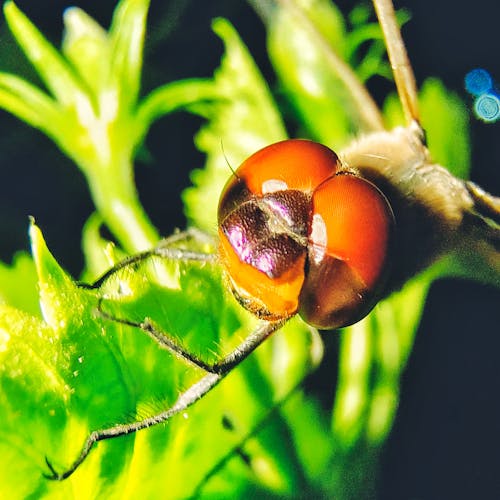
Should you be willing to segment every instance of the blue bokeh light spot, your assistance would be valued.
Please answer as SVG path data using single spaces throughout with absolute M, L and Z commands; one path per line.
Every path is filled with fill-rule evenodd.
M 494 122 L 500 118 L 500 100 L 498 96 L 494 94 L 490 93 L 486 93 L 476 98 L 474 105 L 474 109 L 477 116 L 482 120 L 486 122 Z
M 470 71 L 465 77 L 465 87 L 467 91 L 471 94 L 475 96 L 479 96 L 488 92 L 492 89 L 493 84 L 492 79 L 488 71 L 479 68 Z

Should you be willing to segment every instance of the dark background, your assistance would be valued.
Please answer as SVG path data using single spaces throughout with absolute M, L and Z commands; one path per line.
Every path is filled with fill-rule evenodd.
M 443 280 L 433 286 L 411 358 L 403 379 L 400 405 L 395 425 L 384 452 L 379 497 L 387 499 L 500 498 L 500 363 L 499 290 L 458 280 Z M 81 226 L 93 209 L 83 177 L 48 139 L 5 113 L 0 111 L 0 258 L 9 263 L 16 250 L 28 248 L 27 233 L 28 215 L 34 215 L 56 257 L 76 278 L 83 264 L 80 247 Z M 222 48 L 218 38 L 210 32 L 210 18 L 223 15 L 233 22 L 265 72 L 273 79 L 265 54 L 264 31 L 258 18 L 242 0 L 178 0 L 166 1 L 152 0 L 145 60 L 144 91 L 171 80 L 191 76 L 208 76 L 218 64 Z M 499 32 L 500 8 L 496 0 L 477 0 L 473 2 L 410 0 L 397 4 L 409 8 L 414 16 L 403 31 L 418 80 L 436 75 L 465 99 L 469 98 L 463 88 L 463 78 L 470 69 L 483 66 L 500 82 Z M 162 234 L 169 234 L 174 227 L 184 227 L 179 191 L 189 183 L 188 174 L 192 168 L 203 165 L 203 158 L 193 147 L 191 138 L 201 122 L 183 113 L 159 121 L 148 136 L 147 145 L 152 161 L 138 162 L 137 181 L 143 203 Z M 500 194 L 500 124 L 485 125 L 472 117 L 473 179 L 495 194 Z M 18 4 L 56 45 L 60 43 L 63 9 L 71 4 L 60 0 L 18 0 Z M 3 21 L 0 25 L 0 69 L 34 75 L 13 47 Z M 115 4 L 114 0 L 76 0 L 77 4 L 107 27 Z M 336 2 L 348 11 L 355 2 Z

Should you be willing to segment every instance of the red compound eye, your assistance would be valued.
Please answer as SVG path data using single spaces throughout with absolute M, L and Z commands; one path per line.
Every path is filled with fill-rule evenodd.
M 312 227 L 309 239 L 308 263 L 305 282 L 300 295 L 300 314 L 310 324 L 319 328 L 332 328 L 351 324 L 363 318 L 372 308 L 379 297 L 387 271 L 390 240 L 394 222 L 392 211 L 386 198 L 375 186 L 363 178 L 350 174 L 340 174 L 326 181 L 315 190 L 312 201 L 313 206 Z
M 310 193 L 325 180 L 335 174 L 340 167 L 337 155 L 330 149 L 320 144 L 306 140 L 287 140 L 265 147 L 248 158 L 239 168 L 236 174 L 238 178 L 244 181 L 250 192 L 256 195 L 262 195 L 267 192 L 286 190 L 299 190 Z
M 378 189 L 366 180 L 344 171 L 335 153 L 324 146 L 310 141 L 288 140 L 267 147 L 254 154 L 240 166 L 224 188 L 219 205 L 220 256 L 234 293 L 242 305 L 264 319 L 276 319 L 285 318 L 299 312 L 305 321 L 320 328 L 331 328 L 344 326 L 358 320 L 369 312 L 375 302 L 383 280 L 393 222 L 392 212 L 386 199 Z

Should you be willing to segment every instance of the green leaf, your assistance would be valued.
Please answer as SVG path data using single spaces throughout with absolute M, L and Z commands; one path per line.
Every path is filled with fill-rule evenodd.
M 146 131 L 136 120 L 137 99 L 139 88 L 145 20 L 148 2 L 140 0 L 124 0 L 119 4 L 111 32 L 107 34 L 95 21 L 78 9 L 69 10 L 65 18 L 67 25 L 62 54 L 57 51 L 11 0 L 4 5 L 4 12 L 10 29 L 21 48 L 53 96 L 54 100 L 28 82 L 11 75 L 0 74 L 0 106 L 48 134 L 64 153 L 74 160 L 86 176 L 96 207 L 109 228 L 127 251 L 137 251 L 153 246 L 160 238 L 140 205 L 133 181 L 132 162 L 133 156 Z
M 337 498 L 357 498 L 374 488 L 380 449 L 392 427 L 399 400 L 400 378 L 407 362 L 419 324 L 428 290 L 439 271 L 437 266 L 407 282 L 402 289 L 379 303 L 368 317 L 342 331 L 340 352 L 338 381 L 331 421 L 334 447 L 332 468 L 336 477 L 332 482 L 332 497 Z
M 241 309 L 226 292 L 217 267 L 197 264 L 172 264 L 177 276 L 171 287 L 160 286 L 152 273 L 153 269 L 163 269 L 164 263 L 146 262 L 142 265 L 121 270 L 98 291 L 77 287 L 49 253 L 38 228 L 33 225 L 30 231 L 37 274 L 43 320 L 5 305 L 0 306 L 0 384 L 3 390 L 0 400 L 0 414 L 4 423 L 0 437 L 0 447 L 11 462 L 1 464 L 3 491 L 9 491 L 13 481 L 23 476 L 23 495 L 61 495 L 71 499 L 73 490 L 91 496 L 133 494 L 154 495 L 167 484 L 172 498 L 184 498 L 193 492 L 222 457 L 243 441 L 254 426 L 269 413 L 275 402 L 286 396 L 320 358 L 321 354 L 314 336 L 297 318 L 231 374 L 210 394 L 183 415 L 176 416 L 166 425 L 113 441 L 100 443 L 74 475 L 62 483 L 47 482 L 43 477 L 45 455 L 58 471 L 73 462 L 89 431 L 153 414 L 170 406 L 183 388 L 187 388 L 204 374 L 162 350 L 143 332 L 102 317 L 97 310 L 99 296 L 105 297 L 101 310 L 130 320 L 141 321 L 147 317 L 189 349 L 208 360 L 207 353 L 227 352 L 235 347 L 256 323 L 255 319 Z M 275 434 L 288 435 L 292 430 L 278 410 L 270 422 L 272 432 L 265 432 L 244 445 L 257 458 L 252 469 L 257 481 L 278 493 L 293 492 L 298 485 L 295 474 L 302 461 L 284 437 L 282 446 L 276 446 Z M 244 466 L 230 484 L 232 492 L 236 482 L 245 489 L 248 475 Z M 230 420 L 234 431 L 226 431 L 222 425 L 223 417 Z M 309 473 L 317 475 L 319 466 L 312 463 Z M 164 477 L 163 470 L 169 470 L 171 475 Z M 301 450 L 311 456 L 312 449 Z M 329 455 L 327 446 L 322 457 Z
M 50 97 L 33 85 L 14 75 L 4 73 L 0 73 L 0 106 L 32 126 L 41 129 L 48 135 L 53 137 L 57 134 L 57 130 L 60 123 L 60 112 L 57 108 L 56 104 Z
M 162 439 L 159 430 L 147 431 L 163 444 L 156 453 L 155 465 L 149 464 L 146 470 L 151 473 L 167 466 L 177 480 L 169 489 L 172 498 L 183 498 L 190 493 L 220 459 L 236 444 L 244 439 L 259 419 L 264 417 L 275 402 L 300 381 L 317 357 L 310 331 L 297 319 L 285 329 L 265 343 L 256 353 L 230 374 L 222 384 L 188 411 L 189 419 L 175 418 L 167 425 L 172 433 Z M 205 360 L 214 359 L 215 353 L 230 352 L 255 325 L 255 319 L 239 307 L 225 290 L 216 269 L 205 266 L 181 265 L 179 289 L 167 289 L 153 285 L 146 277 L 147 272 L 136 269 L 137 276 L 126 288 L 133 291 L 129 298 L 117 296 L 115 303 L 105 303 L 106 311 L 110 306 L 120 316 L 140 320 L 147 316 L 164 331 L 176 338 L 191 352 L 197 353 Z M 245 450 L 256 456 L 254 473 L 257 480 L 279 492 L 292 492 L 297 484 L 293 475 L 302 461 L 289 446 L 287 454 L 276 442 L 275 434 L 289 433 L 287 423 L 277 417 L 273 433 L 262 436 L 245 445 Z M 165 365 L 165 360 L 153 371 L 154 377 L 149 382 L 146 373 L 140 377 L 142 389 L 154 402 L 161 395 L 172 398 L 166 392 L 169 382 L 173 383 L 175 396 L 180 387 L 186 387 L 195 380 L 186 378 L 186 366 L 174 364 L 162 378 L 159 368 Z M 152 362 L 143 346 L 134 353 L 127 351 L 131 358 L 137 358 L 148 365 Z M 239 483 L 244 486 L 247 474 L 244 467 L 239 476 L 233 478 L 228 491 L 233 491 Z M 228 418 L 234 430 L 230 432 L 221 427 L 223 418 Z M 141 460 L 140 449 L 135 448 L 134 460 Z M 140 275 L 143 281 L 133 289 L 134 282 Z M 153 481 L 147 487 L 158 488 Z M 222 477 L 231 471 L 222 470 Z M 105 292 L 111 297 L 110 289 Z
M 362 404 L 357 411 L 359 419 L 356 425 L 362 424 L 365 439 L 372 444 L 379 444 L 383 441 L 391 427 L 399 391 L 399 378 L 407 362 L 419 324 L 428 291 L 432 282 L 439 274 L 439 264 L 407 282 L 402 289 L 392 294 L 377 305 L 372 313 L 364 320 L 344 330 L 341 349 L 346 353 L 341 355 L 339 388 L 338 397 L 333 415 L 333 425 L 338 435 L 338 442 L 350 445 L 345 438 L 351 435 L 349 418 L 353 416 L 353 401 L 351 392 L 362 395 L 359 400 Z M 377 400 L 381 398 L 391 398 L 382 405 Z M 342 392 L 348 394 L 351 398 L 342 399 Z M 385 414 L 380 413 L 379 407 L 385 408 Z M 347 412 L 340 407 L 351 408 Z
M 110 43 L 108 35 L 104 29 L 92 18 L 82 10 L 76 7 L 70 7 L 64 11 L 64 23 L 65 29 L 62 44 L 62 50 L 67 59 L 78 72 L 79 76 L 91 90 L 93 94 L 97 95 L 101 88 L 106 84 L 109 77 Z
M 299 2 L 282 7 L 277 7 L 265 18 L 268 29 L 268 48 L 271 60 L 278 75 L 284 91 L 297 113 L 302 126 L 307 135 L 338 150 L 350 139 L 356 130 L 369 131 L 382 129 L 382 120 L 376 105 L 346 61 L 345 26 L 341 13 L 332 3 L 325 0 L 317 0 L 313 2 Z
M 196 112 L 205 101 L 212 101 L 220 99 L 220 92 L 213 81 L 208 79 L 188 79 L 169 83 L 159 87 L 154 90 L 140 102 L 137 112 L 137 121 L 142 130 L 142 134 L 145 135 L 154 121 L 163 116 L 176 110 L 184 108 Z
M 420 102 L 422 117 L 422 124 L 428 138 L 428 146 L 431 152 L 433 161 L 445 166 L 454 175 L 465 180 L 469 177 L 470 163 L 470 139 L 468 112 L 465 105 L 456 94 L 446 89 L 441 81 L 436 79 L 427 79 L 422 86 Z
M 0 434 L 1 467 L 0 474 L 2 497 L 18 499 L 46 493 L 49 485 L 44 483 L 41 477 L 44 453 L 49 452 L 52 446 L 51 439 L 59 434 L 56 428 L 65 426 L 66 413 L 63 399 L 68 393 L 54 363 L 55 355 L 51 341 L 53 331 L 39 319 L 6 305 L 0 305 L 0 412 L 2 419 Z
M 214 86 L 219 99 L 206 105 L 203 109 L 208 122 L 196 136 L 196 146 L 208 156 L 203 170 L 194 170 L 191 175 L 194 186 L 184 191 L 183 196 L 186 214 L 190 223 L 197 227 L 212 232 L 216 226 L 216 213 L 219 196 L 225 183 L 232 173 L 228 163 L 235 168 L 252 153 L 269 144 L 286 138 L 286 132 L 275 103 L 264 80 L 247 49 L 230 23 L 223 19 L 216 19 L 213 24 L 213 30 L 224 40 L 225 52 L 220 67 L 214 75 Z
M 66 434 L 70 427 L 77 436 L 82 429 L 76 414 L 71 425 L 67 420 L 72 391 L 70 381 L 76 377 L 71 353 L 62 349 L 61 343 L 70 321 L 78 318 L 78 303 L 73 301 L 75 316 L 69 315 L 71 308 L 64 314 L 65 299 L 74 299 L 74 286 L 49 255 L 37 229 L 32 228 L 33 247 L 41 291 L 40 302 L 44 320 L 4 305 L 0 310 L 0 326 L 3 340 L 0 366 L 2 429 L 1 442 L 2 452 L 2 490 L 12 488 L 14 499 L 46 491 L 51 487 L 41 477 L 44 455 L 54 452 L 56 444 L 72 434 Z M 22 486 L 23 493 L 16 492 L 13 485 Z M 61 294 L 64 289 L 67 293 Z
M 19 252 L 14 255 L 12 266 L 0 262 L 0 303 L 8 305 L 36 316 L 40 314 L 38 300 L 37 281 L 36 272 L 33 260 L 26 252 Z
M 120 99 L 123 109 L 131 109 L 138 99 L 141 79 L 142 57 L 146 24 L 146 17 L 149 6 L 149 0 L 128 0 L 120 3 L 115 11 L 109 34 L 111 45 L 112 61 L 111 74 L 117 81 L 120 94 Z
M 59 101 L 67 105 L 75 101 L 75 97 L 79 95 L 82 91 L 80 83 L 76 78 L 71 69 L 57 51 L 43 36 L 31 22 L 17 7 L 11 0 L 4 4 L 4 13 L 9 26 L 17 41 L 27 57 L 35 68 L 47 87 Z
M 378 75 L 392 81 L 393 79 L 392 71 L 389 63 L 385 57 L 386 51 L 385 44 L 381 28 L 376 20 L 373 20 L 373 9 L 371 5 L 365 4 L 361 4 L 354 7 L 349 16 L 353 29 L 346 34 L 346 51 L 345 58 L 352 65 L 361 81 L 365 83 L 374 76 Z M 403 9 L 399 9 L 396 13 L 398 23 L 401 27 L 410 20 L 411 16 L 409 12 Z
M 422 125 L 426 133 L 427 142 L 433 161 L 446 167 L 453 175 L 464 179 L 468 178 L 470 166 L 470 139 L 468 114 L 466 107 L 457 95 L 445 88 L 439 80 L 431 78 L 425 81 L 419 93 L 419 102 L 422 118 Z M 404 121 L 400 103 L 396 94 L 391 94 L 384 103 L 384 118 L 389 128 L 401 125 Z
M 83 227 L 82 236 L 82 247 L 85 259 L 86 266 L 83 275 L 81 279 L 86 282 L 93 282 L 120 260 L 126 257 L 126 254 L 118 249 L 114 243 L 102 237 L 100 231 L 103 224 L 103 218 L 95 211 L 88 219 Z

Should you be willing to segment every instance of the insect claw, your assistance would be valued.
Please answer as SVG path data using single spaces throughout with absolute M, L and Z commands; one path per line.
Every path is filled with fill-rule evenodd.
M 46 464 L 50 471 L 50 474 L 44 473 L 43 474 L 44 477 L 49 480 L 55 480 L 59 481 L 63 479 L 63 475 L 60 474 L 56 471 L 47 457 L 45 457 L 45 460 Z

